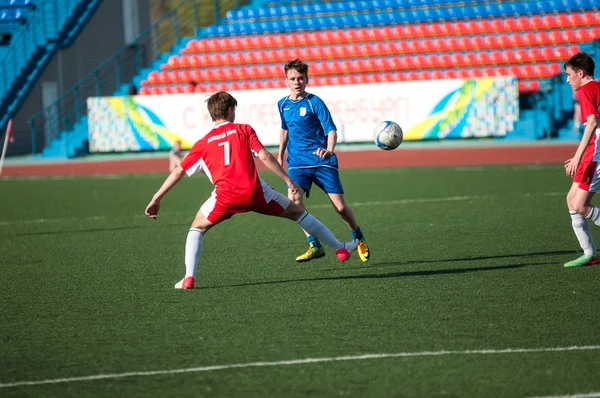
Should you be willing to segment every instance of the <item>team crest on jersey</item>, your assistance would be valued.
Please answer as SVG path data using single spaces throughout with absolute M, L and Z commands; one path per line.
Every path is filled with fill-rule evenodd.
M 307 112 L 307 108 L 305 107 L 301 107 L 299 112 L 300 116 L 306 116 Z

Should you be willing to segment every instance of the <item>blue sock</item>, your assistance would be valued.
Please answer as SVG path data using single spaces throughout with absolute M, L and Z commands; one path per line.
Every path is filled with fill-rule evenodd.
M 355 239 L 364 239 L 364 236 L 360 228 L 358 226 L 356 231 L 350 230 L 351 234 L 354 240 Z
M 322 246 L 320 242 L 317 238 L 311 235 L 312 236 L 308 236 L 307 239 L 308 243 L 312 245 L 315 249 L 318 249 L 322 247 Z

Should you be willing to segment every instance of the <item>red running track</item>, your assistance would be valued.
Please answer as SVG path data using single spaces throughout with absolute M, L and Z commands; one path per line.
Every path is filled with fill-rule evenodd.
M 512 165 L 517 164 L 560 164 L 573 156 L 577 147 L 576 144 L 557 144 L 553 145 L 522 145 L 513 147 L 504 145 L 496 147 L 428 148 L 401 148 L 393 151 L 371 150 L 343 151 L 337 152 L 340 168 L 378 168 L 436 166 Z M 89 161 L 75 160 L 63 162 L 38 164 L 14 165 L 6 165 L 2 171 L 2 176 L 16 177 L 21 176 L 75 176 L 98 175 L 114 175 L 148 173 L 168 173 L 168 157 L 163 157 L 136 159 L 108 159 L 104 161 Z M 262 164 L 258 162 L 259 170 L 265 169 Z

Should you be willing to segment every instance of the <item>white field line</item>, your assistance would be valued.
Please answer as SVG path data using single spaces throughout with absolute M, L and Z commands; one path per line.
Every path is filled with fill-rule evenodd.
M 496 197 L 499 195 L 480 195 L 478 196 L 458 196 L 435 198 L 425 198 L 405 199 L 381 201 L 355 202 L 348 204 L 352 207 L 396 205 L 423 203 L 449 202 L 477 200 Z M 26 224 L 32 224 L 53 223 L 71 221 L 93 221 L 104 220 L 108 218 L 114 218 L 101 215 L 77 217 L 38 218 L 40 219 L 22 220 L 0 221 L 0 226 Z M 521 194 L 525 197 L 529 197 L 541 195 L 544 196 L 551 196 L 566 195 L 566 192 L 548 192 L 544 193 L 540 193 L 530 194 L 532 193 Z M 312 209 L 331 208 L 331 204 L 317 204 L 308 206 L 309 210 Z M 185 213 L 175 212 L 165 212 L 160 214 L 164 216 L 175 215 L 180 215 Z M 137 214 L 132 217 L 146 217 L 142 214 Z
M 23 381 L 4 383 L 0 383 L 0 388 L 66 383 L 107 379 L 117 379 L 129 377 L 134 377 L 206 372 L 218 370 L 246 368 L 271 367 L 317 363 L 393 358 L 446 356 L 461 355 L 486 355 L 532 353 L 548 353 L 572 351 L 579 351 L 600 350 L 600 345 L 585 346 L 555 347 L 528 349 L 524 348 L 468 350 L 456 351 L 429 351 L 371 354 L 317 358 L 310 358 L 291 360 L 263 362 L 254 362 L 175 369 L 147 371 L 136 371 L 120 373 L 91 375 L 87 376 L 61 378 L 31 381 Z
M 530 397 L 533 398 L 585 398 L 600 397 L 600 392 L 592 392 L 588 393 L 578 393 L 570 395 L 562 395 L 544 396 Z

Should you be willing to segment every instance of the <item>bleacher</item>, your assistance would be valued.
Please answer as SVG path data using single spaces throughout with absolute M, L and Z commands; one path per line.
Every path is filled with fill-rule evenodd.
M 72 40 L 81 30 L 90 16 L 102 0 L 0 0 L 0 77 L 3 81 L 0 85 L 0 130 L 4 127 L 10 118 L 15 114 L 49 61 L 59 47 L 68 47 Z
M 282 62 L 299 57 L 310 63 L 311 86 L 457 78 L 471 78 L 512 75 L 519 78 L 520 93 L 536 92 L 549 77 L 561 74 L 563 60 L 581 49 L 582 45 L 600 38 L 598 6 L 594 0 L 478 1 L 455 4 L 449 0 L 371 0 L 303 3 L 287 1 L 270 2 L 261 7 L 246 7 L 228 12 L 222 22 L 208 28 L 165 62 L 141 80 L 140 95 L 271 88 L 282 86 Z

